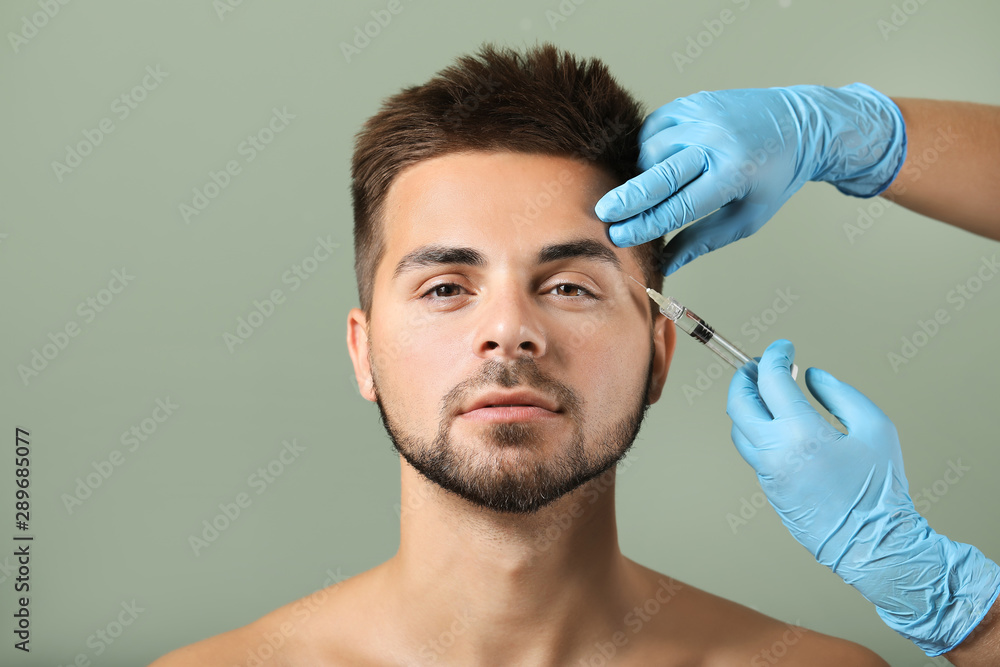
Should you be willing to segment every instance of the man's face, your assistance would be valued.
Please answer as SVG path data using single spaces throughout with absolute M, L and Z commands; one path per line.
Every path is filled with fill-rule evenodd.
M 407 462 L 428 479 L 475 504 L 501 512 L 532 513 L 615 465 L 633 443 L 649 403 L 657 401 L 672 351 L 673 329 L 661 315 L 651 335 L 648 298 L 625 274 L 643 277 L 631 251 L 615 247 L 607 237 L 607 226 L 592 212 L 597 199 L 617 184 L 595 166 L 566 158 L 530 154 L 479 152 L 447 155 L 414 164 L 397 175 L 386 198 L 386 250 L 376 273 L 370 322 L 358 308 L 351 311 L 348 336 L 358 380 L 367 399 L 376 401 L 391 441 Z M 545 407 L 477 407 L 483 403 L 496 406 L 538 404 Z

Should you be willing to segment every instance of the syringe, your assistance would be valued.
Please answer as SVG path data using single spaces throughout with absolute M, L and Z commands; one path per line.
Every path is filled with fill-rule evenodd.
M 729 364 L 738 369 L 748 362 L 757 362 L 745 354 L 729 341 L 718 333 L 700 317 L 672 297 L 665 297 L 657 291 L 647 287 L 630 275 L 631 279 L 642 287 L 649 297 L 659 306 L 660 312 L 693 338 L 707 347 Z M 797 377 L 797 366 L 793 363 L 790 370 L 793 380 Z

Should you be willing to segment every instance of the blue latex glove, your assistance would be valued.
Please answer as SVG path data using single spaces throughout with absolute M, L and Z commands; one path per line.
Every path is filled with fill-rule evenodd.
M 978 625 L 1000 593 L 1000 567 L 971 545 L 954 542 L 932 530 L 910 500 L 896 428 L 886 415 L 864 395 L 824 371 L 809 367 L 804 378 L 812 395 L 848 429 L 845 436 L 813 408 L 788 372 L 795 351 L 789 340 L 777 340 L 766 349 L 756 367 L 749 363 L 735 373 L 729 389 L 727 412 L 733 420 L 732 438 L 741 455 L 756 470 L 760 486 L 790 532 L 811 554 L 877 606 L 877 612 L 887 625 L 919 646 L 930 657 L 953 650 Z
M 807 181 L 828 181 L 844 193 L 865 198 L 880 194 L 892 183 L 903 163 L 906 151 L 905 125 L 899 109 L 891 99 L 863 83 L 856 83 L 840 88 L 806 85 L 781 88 L 725 90 L 692 94 L 662 106 L 647 117 L 639 133 L 640 150 L 638 166 L 642 173 L 604 195 L 594 207 L 599 218 L 611 224 L 608 235 L 617 246 L 626 247 L 647 242 L 719 210 L 681 231 L 666 244 L 663 271 L 666 276 L 696 257 L 754 233 Z

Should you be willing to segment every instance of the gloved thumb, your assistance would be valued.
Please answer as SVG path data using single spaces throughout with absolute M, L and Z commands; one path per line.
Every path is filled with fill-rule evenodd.
M 849 433 L 856 429 L 870 428 L 874 425 L 888 422 L 888 417 L 874 403 L 858 390 L 823 370 L 816 368 L 809 368 L 805 375 L 806 385 L 815 398 L 846 427 Z

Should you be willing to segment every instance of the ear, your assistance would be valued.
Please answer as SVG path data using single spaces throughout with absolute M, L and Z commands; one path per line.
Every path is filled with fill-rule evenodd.
M 651 405 L 660 398 L 668 373 L 674 351 L 676 339 L 676 325 L 661 313 L 658 313 L 653 328 L 654 355 L 652 375 L 647 403 Z
M 376 396 L 371 367 L 369 361 L 369 340 L 367 319 L 363 311 L 358 308 L 352 308 L 348 314 L 346 339 L 349 353 L 353 364 L 360 393 L 365 399 L 372 402 L 376 402 Z

